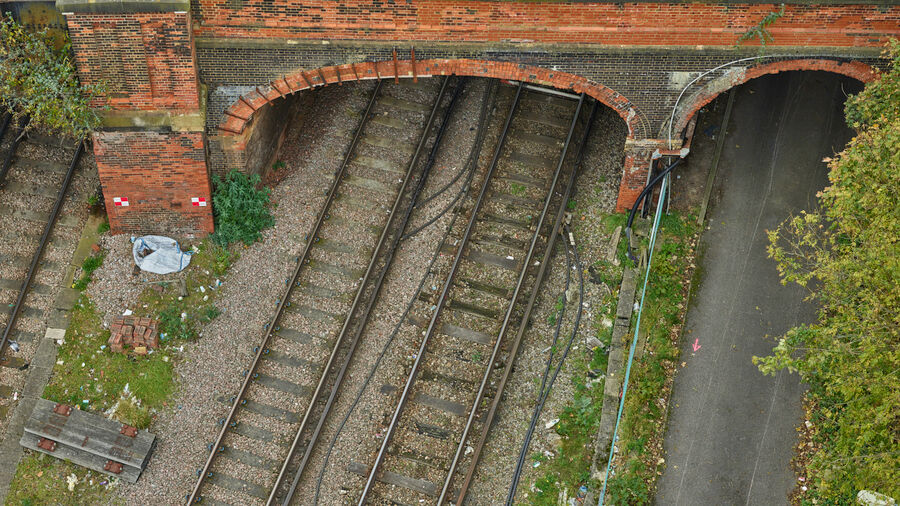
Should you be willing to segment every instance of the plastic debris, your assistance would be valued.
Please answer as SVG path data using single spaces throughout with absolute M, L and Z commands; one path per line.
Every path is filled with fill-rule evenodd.
M 74 474 L 70 474 L 66 479 L 68 491 L 73 492 L 75 488 L 75 486 L 78 482 L 78 477 Z
M 549 429 L 555 426 L 560 420 L 559 418 L 555 418 L 545 423 L 545 429 Z
M 134 262 L 141 270 L 158 274 L 167 274 L 181 271 L 190 264 L 190 258 L 195 252 L 191 250 L 184 252 L 175 240 L 169 237 L 152 235 L 148 235 L 134 239 L 132 251 Z

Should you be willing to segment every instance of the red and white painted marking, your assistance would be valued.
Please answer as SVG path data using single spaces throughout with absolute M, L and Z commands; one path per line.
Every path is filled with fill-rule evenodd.
M 114 197 L 113 202 L 114 202 L 114 206 L 121 207 L 125 207 L 129 206 L 129 202 L 127 197 Z
M 205 197 L 193 197 L 191 200 L 193 206 L 198 206 L 202 207 L 207 206 L 207 201 Z

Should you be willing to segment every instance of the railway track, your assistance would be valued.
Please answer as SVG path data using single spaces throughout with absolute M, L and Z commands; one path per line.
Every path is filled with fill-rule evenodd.
M 6 116 L 0 123 L 0 209 L 4 222 L 0 235 L 0 301 L 4 309 L 0 314 L 0 325 L 3 329 L 0 338 L 0 364 L 4 367 L 0 389 L 0 405 L 0 423 L 4 421 L 24 382 L 25 372 L 48 325 L 65 328 L 67 321 L 65 313 L 75 302 L 66 276 L 74 270 L 66 268 L 79 236 L 81 221 L 75 200 L 67 197 L 83 152 L 83 142 L 62 141 L 37 134 L 21 135 L 25 122 L 17 123 Z
M 469 435 L 481 426 L 486 433 L 492 416 L 486 416 L 484 408 L 489 398 L 499 402 L 503 387 L 496 388 L 500 369 L 515 359 L 506 334 L 511 328 L 526 326 L 534 298 L 526 305 L 520 300 L 530 287 L 535 294 L 544 270 L 534 268 L 547 262 L 535 261 L 537 252 L 547 249 L 561 222 L 575 176 L 574 164 L 569 159 L 584 101 L 529 92 L 521 84 L 517 89 L 481 189 L 462 233 L 445 253 L 453 258 L 441 289 L 421 292 L 410 320 L 422 336 L 403 385 L 384 385 L 380 391 L 396 396 L 396 405 L 371 465 L 364 459 L 350 464 L 350 471 L 366 478 L 357 504 L 409 504 L 457 502 L 460 490 L 452 490 L 456 476 L 478 464 L 468 443 Z
M 356 346 L 414 202 L 427 176 L 427 167 L 421 172 L 415 190 L 411 190 L 421 157 L 433 135 L 433 126 L 450 87 L 448 78 L 441 81 L 429 80 L 431 104 L 409 101 L 399 96 L 404 87 L 378 81 L 342 164 L 299 258 L 293 276 L 286 280 L 286 289 L 266 330 L 238 394 L 230 400 L 231 410 L 219 423 L 223 425 L 191 492 L 186 498 L 188 503 L 237 504 L 288 503 L 293 495 Z M 387 163 L 382 156 L 388 151 L 409 153 L 404 168 Z M 363 207 L 370 221 L 363 223 L 344 216 Z M 401 132 L 417 131 L 415 144 L 405 139 Z M 433 144 L 439 143 L 440 129 Z

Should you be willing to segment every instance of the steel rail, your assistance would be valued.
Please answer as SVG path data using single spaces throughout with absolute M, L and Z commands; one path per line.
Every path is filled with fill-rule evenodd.
M 514 99 L 504 125 L 483 184 L 462 237 L 449 272 L 443 286 L 435 308 L 411 369 L 388 428 L 371 469 L 364 488 L 358 502 L 358 506 L 363 506 L 373 486 L 381 464 L 386 454 L 388 445 L 398 424 L 399 418 L 407 401 L 418 370 L 421 365 L 425 349 L 436 327 L 437 320 L 444 306 L 453 283 L 454 276 L 461 262 L 465 248 L 468 242 L 477 219 L 478 212 L 481 208 L 486 198 L 491 179 L 496 169 L 511 123 L 522 93 L 523 85 L 519 84 Z
M 2 123 L 0 123 L 0 142 L 2 139 L 12 118 L 12 116 L 9 112 L 4 113 Z
M 545 221 L 564 165 L 585 98 L 582 93 L 572 119 L 564 146 L 559 158 L 552 182 L 545 198 L 544 205 L 534 233 L 511 299 L 506 312 L 481 382 L 453 459 L 437 503 L 442 504 L 448 493 L 451 482 L 460 458 L 466 445 L 466 440 L 473 424 L 477 410 L 488 384 L 494 364 L 500 351 L 504 336 L 508 328 L 525 281 Z M 499 400 L 502 394 L 502 388 L 498 388 L 494 398 L 495 402 Z M 510 355 L 506 367 L 510 368 L 514 360 L 514 355 Z M 559 205 L 560 210 L 558 214 L 564 212 L 566 205 L 565 201 Z M 547 251 L 553 250 L 551 246 L 553 234 L 548 241 Z M 535 279 L 535 291 L 539 283 L 539 279 Z M 545 262 L 540 265 L 542 270 L 546 264 L 546 254 Z M 522 321 L 526 322 L 527 314 Z M 574 178 L 570 175 L 570 181 Z
M 19 291 L 16 302 L 10 315 L 0 341 L 0 355 L 9 341 L 9 336 L 14 326 L 19 313 L 45 249 L 47 243 L 58 216 L 68 188 L 84 148 L 84 138 L 78 142 L 76 150 L 61 186 L 58 192 L 57 197 L 41 236 L 38 248 L 34 254 L 26 276 Z
M 284 477 L 301 441 L 301 437 L 308 427 L 313 410 L 324 387 L 330 371 L 350 329 L 354 314 L 361 303 L 367 287 L 367 283 L 371 278 L 391 231 L 391 226 L 397 214 L 420 156 L 428 140 L 449 82 L 449 77 L 445 77 L 413 156 L 409 163 L 404 180 L 398 193 L 389 215 L 388 221 L 383 229 L 350 309 L 336 340 L 331 353 L 308 405 L 303 418 L 268 499 L 267 505 L 273 504 Z M 361 334 L 379 292 L 392 256 L 397 247 L 394 240 L 392 246 L 365 308 L 359 317 L 350 347 L 317 423 L 313 437 L 307 445 L 299 467 L 295 474 L 288 492 L 282 502 L 286 506 L 292 498 L 325 420 L 332 406 L 350 361 L 356 349 Z M 430 166 L 424 169 L 413 197 L 414 202 L 427 176 Z M 433 147 L 432 153 L 436 150 L 444 131 L 443 124 Z M 404 218 L 402 228 L 406 226 L 412 207 L 411 205 Z M 458 87 L 449 109 L 452 109 L 461 88 Z M 429 160 L 433 163 L 433 153 Z
M 0 166 L 0 188 L 5 186 L 7 174 L 11 166 L 14 155 L 17 148 L 23 138 L 23 133 L 31 118 L 25 117 L 24 122 L 20 121 L 17 121 L 18 132 L 14 132 L 14 137 L 11 142 L 9 149 L 5 155 L 2 166 Z
M 456 505 L 462 504 L 472 480 L 483 448 L 500 403 L 500 398 L 509 377 L 526 329 L 542 283 L 552 256 L 552 241 L 560 231 L 566 211 L 566 204 L 572 193 L 579 169 L 583 159 L 585 147 L 600 103 L 595 101 L 580 141 L 579 150 L 563 196 L 563 203 L 558 210 L 551 234 L 548 246 L 544 253 L 529 299 L 510 349 L 509 356 L 493 400 L 483 423 L 481 434 L 472 454 L 472 462 L 467 470 L 465 478 L 458 493 Z M 444 488 L 449 488 L 449 480 Z
M 551 365 L 552 355 L 548 358 L 547 369 L 545 369 L 538 401 L 535 407 L 526 437 L 520 450 L 514 475 L 508 492 L 506 506 L 512 506 L 520 479 L 527 451 L 537 423 L 546 401 L 571 349 L 579 330 L 581 319 L 584 312 L 584 270 L 577 251 L 577 247 L 568 224 L 564 224 L 563 233 L 569 237 L 563 239 L 567 254 L 567 264 L 569 263 L 569 246 L 576 266 L 572 267 L 577 270 L 578 274 L 579 295 L 573 328 L 568 341 L 548 383 L 547 378 Z M 555 338 L 558 338 L 559 326 L 557 326 Z M 567 276 L 570 273 L 570 267 L 567 265 Z
M 286 306 L 288 295 L 299 277 L 303 267 L 308 262 L 310 253 L 322 226 L 328 215 L 328 209 L 338 194 L 337 190 L 344 177 L 346 171 L 382 86 L 382 81 L 379 80 L 373 91 L 366 108 L 339 169 L 335 172 L 335 178 L 329 191 L 325 202 L 309 235 L 302 253 L 298 260 L 285 294 L 278 303 L 275 313 L 271 320 L 265 327 L 265 331 L 245 378 L 214 443 L 211 447 L 210 453 L 191 492 L 187 498 L 187 505 L 198 501 L 200 489 L 218 452 L 242 399 L 251 383 L 253 375 L 258 366 L 271 337 L 276 324 Z
M 355 411 L 362 396 L 366 390 L 402 326 L 413 307 L 417 298 L 416 294 L 422 290 L 431 271 L 441 254 L 442 247 L 453 229 L 459 213 L 453 213 L 444 231 L 418 284 L 404 310 L 396 320 L 393 330 L 383 344 L 381 351 L 371 366 L 365 379 L 359 388 L 353 401 L 339 424 L 328 445 L 322 465 L 316 478 L 315 492 L 313 496 L 313 506 L 318 505 L 323 480 L 329 461 L 338 439 L 341 435 L 346 424 Z M 486 86 L 478 122 L 477 131 L 471 147 L 465 164 L 466 170 L 469 174 L 458 191 L 458 195 L 468 195 L 472 178 L 474 174 L 476 161 L 480 154 L 485 134 L 485 127 L 496 90 L 496 83 L 492 81 L 490 85 Z M 415 203 L 418 210 L 421 201 Z

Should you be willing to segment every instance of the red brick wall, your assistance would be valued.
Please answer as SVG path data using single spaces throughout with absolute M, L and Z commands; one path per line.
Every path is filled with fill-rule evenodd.
M 173 133 L 117 131 L 95 133 L 94 138 L 94 150 L 111 226 L 113 233 L 185 235 L 202 235 L 213 231 L 209 177 L 207 173 L 202 132 Z M 115 206 L 115 197 L 128 199 L 128 206 Z M 204 198 L 208 206 L 193 205 L 192 198 Z
M 194 110 L 199 109 L 198 81 L 192 36 L 189 26 L 190 19 L 188 13 L 154 13 L 108 14 L 68 13 L 66 17 L 80 79 L 85 83 L 93 84 L 103 80 L 107 83 L 109 104 L 114 110 Z
M 729 2 L 725 5 L 708 2 L 665 3 L 525 2 L 469 0 L 400 0 L 393 2 L 381 0 L 292 0 L 277 2 L 266 0 L 194 0 L 195 33 L 202 37 L 346 39 L 367 40 L 488 42 L 532 42 L 642 46 L 665 45 L 686 45 L 729 46 L 771 12 L 780 10 L 780 3 L 748 5 Z M 833 5 L 787 5 L 783 16 L 768 28 L 777 46 L 882 46 L 889 35 L 900 35 L 900 6 Z

